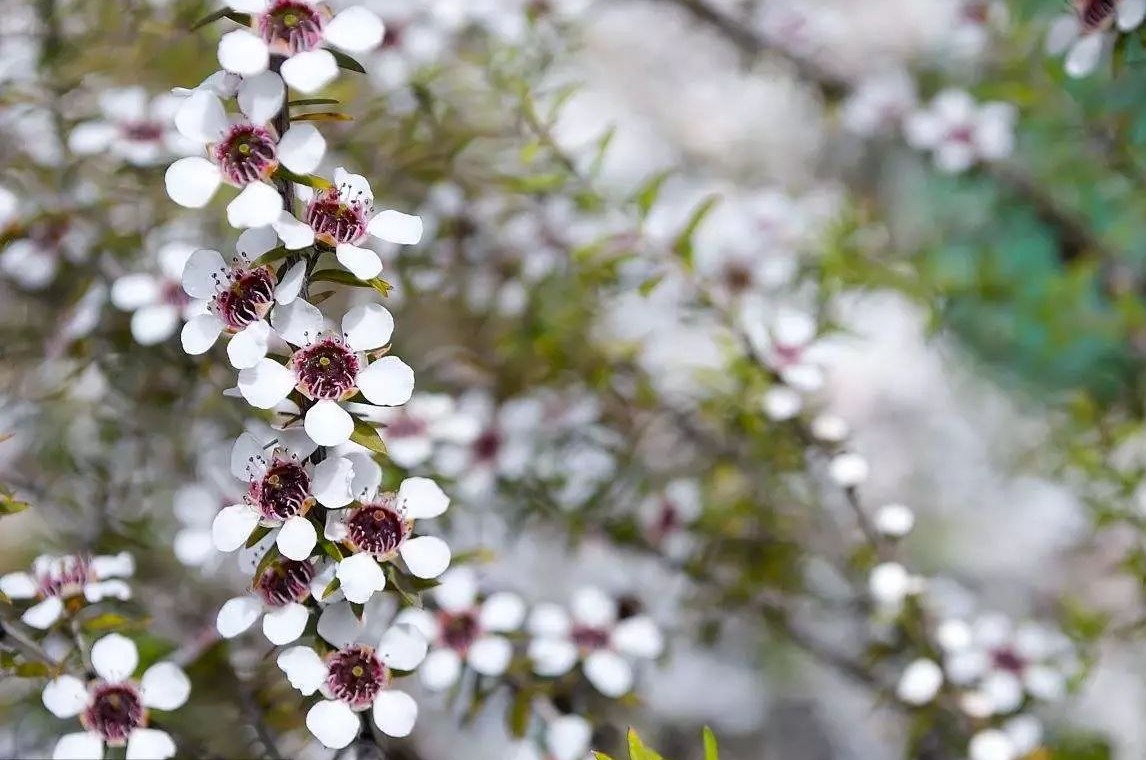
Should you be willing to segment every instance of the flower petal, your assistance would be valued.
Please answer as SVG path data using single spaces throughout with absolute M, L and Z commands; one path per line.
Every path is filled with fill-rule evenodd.
M 126 753 L 126 760 L 166 760 L 176 755 L 176 747 L 170 735 L 161 730 L 148 728 L 134 728 L 128 738 Z
M 153 346 L 166 340 L 174 333 L 180 322 L 180 312 L 178 308 L 169 304 L 157 304 L 139 309 L 132 316 L 130 327 L 133 338 L 142 346 Z
M 272 225 L 274 230 L 285 247 L 290 250 L 297 250 L 312 245 L 314 241 L 314 231 L 309 225 L 299 220 L 288 211 L 282 210 Z
M 398 738 L 408 736 L 412 731 L 418 715 L 417 702 L 405 692 L 387 689 L 376 696 L 372 711 L 375 724 L 386 735 Z
M 314 93 L 336 78 L 338 74 L 338 67 L 335 58 L 329 51 L 320 49 L 303 52 L 295 55 L 282 62 L 281 75 L 288 85 L 305 94 Z
M 390 342 L 394 327 L 393 315 L 382 305 L 375 303 L 368 303 L 350 309 L 343 318 L 341 325 L 348 346 L 355 351 L 369 351 L 383 346 Z
M 586 677 L 600 693 L 608 697 L 617 698 L 629 692 L 633 685 L 633 674 L 631 666 L 622 656 L 615 652 L 608 650 L 597 650 L 586 658 L 583 666 Z
M 326 143 L 320 132 L 312 124 L 302 123 L 291 127 L 280 140 L 277 153 L 279 161 L 289 170 L 298 174 L 308 174 L 317 168 L 326 151 Z
M 350 415 L 337 402 L 327 399 L 316 402 L 307 412 L 304 419 L 304 429 L 314 442 L 321 446 L 337 446 L 350 440 L 354 427 L 354 422 Z
M 265 71 L 269 63 L 269 50 L 267 44 L 259 37 L 248 29 L 238 29 L 222 35 L 217 50 L 219 63 L 224 70 L 244 76 L 251 76 Z
M 90 655 L 92 667 L 101 678 L 109 682 L 118 682 L 129 678 L 134 672 L 139 663 L 138 651 L 135 644 L 129 639 L 117 633 L 111 633 L 98 640 L 91 648 Z
M 534 606 L 529 616 L 527 629 L 533 635 L 539 637 L 567 637 L 572 627 L 572 621 L 563 607 L 553 603 L 542 603 Z
M 227 206 L 228 223 L 233 227 L 238 228 L 260 227 L 270 225 L 277 221 L 282 210 L 282 200 L 275 188 L 265 182 L 251 182 Z
M 72 675 L 62 675 L 50 681 L 44 688 L 42 695 L 42 700 L 45 707 L 55 716 L 64 719 L 75 717 L 82 713 L 87 704 L 88 692 L 84 682 Z
M 383 269 L 383 263 L 377 253 L 369 249 L 360 247 L 347 243 L 339 243 L 336 248 L 336 258 L 340 264 L 361 280 L 368 280 L 378 276 Z
M 188 321 L 183 327 L 181 333 L 181 342 L 184 352 L 190 355 L 200 355 L 209 350 L 214 345 L 222 331 L 224 325 L 212 314 L 202 314 Z
M 258 513 L 248 504 L 236 504 L 224 508 L 216 516 L 212 524 L 212 540 L 216 549 L 225 552 L 235 551 L 244 545 L 259 522 L 260 518 Z
M 23 599 L 34 598 L 37 594 L 38 586 L 34 578 L 26 572 L 14 572 L 0 577 L 0 592 L 12 599 Z
M 417 244 L 421 240 L 423 233 L 423 222 L 418 216 L 406 214 L 395 210 L 384 210 L 371 219 L 367 228 L 370 234 L 382 240 L 398 244 L 409 245 Z
M 321 311 L 317 307 L 302 299 L 294 299 L 290 303 L 281 305 L 272 312 L 271 319 L 271 325 L 278 334 L 285 340 L 295 346 L 305 346 L 315 339 L 326 323 Z
M 366 52 L 378 47 L 382 43 L 385 31 L 383 23 L 379 17 L 362 6 L 352 6 L 342 11 L 329 21 L 323 32 L 326 41 L 348 52 Z
M 144 273 L 127 274 L 115 280 L 112 286 L 110 294 L 110 300 L 119 310 L 132 311 L 154 303 L 159 300 L 161 293 L 160 283 L 152 275 Z
M 210 201 L 221 181 L 221 176 L 217 167 L 207 159 L 200 157 L 186 157 L 176 161 L 169 166 L 165 174 L 165 185 L 168 196 L 176 203 L 186 208 L 202 208 Z
M 616 619 L 617 605 L 615 600 L 596 587 L 583 587 L 573 592 L 570 603 L 570 609 L 574 620 L 578 623 L 585 626 L 598 629 L 610 627 Z
M 295 384 L 295 373 L 270 358 L 263 358 L 255 366 L 239 371 L 238 386 L 241 394 L 253 406 L 260 409 L 270 409 L 287 397 Z
M 314 468 L 311 486 L 311 491 L 320 504 L 331 509 L 339 509 L 349 504 L 354 499 L 351 489 L 355 472 L 354 466 L 351 460 L 344 457 L 326 458 Z
M 613 647 L 623 654 L 633 657 L 647 659 L 655 659 L 662 654 L 664 646 L 663 636 L 660 629 L 652 619 L 646 615 L 638 615 L 621 620 L 612 631 L 611 640 Z
M 397 624 L 392 626 L 386 631 L 377 647 L 378 656 L 388 667 L 402 671 L 411 671 L 418 667 L 426 657 L 428 647 L 426 639 L 420 632 L 410 625 Z
M 327 668 L 319 655 L 310 646 L 295 646 L 280 653 L 276 661 L 293 687 L 305 696 L 309 696 L 317 691 L 323 682 L 327 674 Z
M 305 282 L 306 274 L 306 262 L 300 260 L 284 274 L 275 290 L 275 301 L 280 305 L 289 305 L 297 299 Z
M 504 673 L 508 667 L 512 658 L 513 648 L 509 640 L 501 636 L 490 636 L 486 635 L 479 638 L 473 643 L 467 653 L 467 661 L 471 668 L 482 675 L 491 676 L 498 676 Z
M 283 525 L 276 540 L 276 544 L 283 555 L 292 560 L 301 561 L 308 558 L 317 543 L 317 531 L 312 522 L 304 516 L 297 515 L 288 519 Z
M 104 748 L 102 739 L 99 734 L 92 732 L 81 732 L 63 735 L 56 744 L 52 756 L 53 760 L 102 760 L 104 756 Z
M 264 611 L 261 601 L 251 596 L 244 596 L 230 599 L 221 607 L 217 617 L 216 626 L 221 636 L 225 638 L 234 638 L 249 629 Z
M 354 477 L 351 487 L 352 493 L 357 497 L 376 493 L 381 484 L 382 474 L 380 466 L 366 453 L 352 453 L 347 455 L 354 467 Z
M 249 261 L 253 261 L 263 255 L 274 249 L 278 243 L 278 238 L 273 228 L 269 226 L 247 228 L 241 232 L 236 242 L 236 250 L 238 254 Z
M 431 590 L 434 601 L 440 609 L 454 614 L 469 611 L 475 606 L 478 594 L 478 581 L 473 569 L 467 566 L 461 566 L 451 569 L 441 576 L 440 585 Z
M 405 541 L 398 550 L 410 573 L 419 578 L 428 579 L 437 577 L 448 568 L 451 558 L 451 552 L 446 542 L 439 538 L 432 536 L 422 536 Z
M 23 623 L 39 630 L 46 630 L 58 621 L 63 612 L 63 605 L 59 597 L 52 596 L 27 609 L 21 617 Z
M 229 127 L 227 116 L 222 103 L 216 95 L 206 90 L 197 90 L 184 100 L 177 109 L 174 118 L 175 126 L 179 133 L 193 141 L 201 143 L 215 143 L 222 137 Z
M 547 727 L 545 740 L 546 748 L 555 760 L 580 760 L 588 755 L 590 744 L 592 740 L 592 728 L 588 721 L 579 715 L 567 714 L 553 719 Z
M 346 703 L 324 700 L 315 704 L 308 712 L 306 718 L 307 729 L 326 747 L 332 749 L 340 749 L 349 745 L 358 734 L 360 727 L 359 718 Z
M 271 330 L 270 325 L 262 320 L 251 323 L 231 338 L 227 345 L 227 354 L 232 366 L 237 369 L 245 369 L 253 367 L 266 356 Z
M 131 553 L 127 551 L 122 551 L 117 554 L 96 556 L 92 561 L 92 569 L 99 578 L 130 577 L 135 573 L 135 562 Z
M 570 671 L 576 662 L 578 654 L 575 645 L 567 639 L 561 638 L 540 637 L 531 640 L 528 649 L 528 655 L 532 663 L 534 673 L 543 677 L 558 677 Z
M 191 687 L 189 679 L 184 671 L 175 664 L 168 662 L 162 662 L 154 664 L 144 672 L 140 682 L 141 694 L 144 706 L 160 710 L 173 710 L 182 706 L 188 699 Z
M 293 602 L 281 608 L 268 612 L 263 618 L 262 626 L 264 634 L 269 641 L 276 646 L 288 644 L 298 639 L 302 634 L 309 619 L 309 612 L 306 606 Z
M 412 519 L 428 519 L 437 517 L 446 512 L 451 500 L 433 480 L 423 477 L 412 477 L 404 479 L 399 487 L 397 500 L 404 508 L 408 517 Z
M 228 266 L 220 253 L 210 249 L 195 250 L 188 258 L 182 270 L 182 286 L 184 291 L 193 298 L 200 299 L 209 299 L 215 296 L 220 289 Z
M 264 71 L 254 76 L 244 77 L 238 89 L 237 96 L 239 107 L 252 123 L 260 125 L 270 121 L 281 111 L 285 89 L 283 81 L 276 72 Z
M 384 406 L 396 406 L 406 403 L 412 394 L 414 386 L 414 374 L 412 369 L 399 358 L 392 356 L 384 356 L 369 365 L 357 378 L 357 385 L 365 397 L 372 403 Z
M 1066 58 L 1064 68 L 1067 74 L 1073 78 L 1082 78 L 1092 73 L 1097 66 L 1104 50 L 1104 35 L 1091 33 L 1083 36 L 1071 46 Z
M 489 596 L 482 605 L 479 620 L 481 627 L 487 631 L 504 632 L 514 631 L 521 627 L 526 615 L 526 606 L 524 600 L 516 594 L 508 592 L 498 592 Z
M 418 669 L 418 674 L 423 685 L 431 691 L 443 691 L 451 688 L 457 683 L 462 671 L 462 663 L 461 658 L 455 650 L 448 648 L 439 648 L 430 653 Z
M 383 590 L 386 584 L 385 574 L 374 558 L 366 554 L 355 554 L 340 561 L 337 568 L 336 576 L 340 582 L 340 587 L 347 600 L 353 603 L 366 603 L 375 592 Z

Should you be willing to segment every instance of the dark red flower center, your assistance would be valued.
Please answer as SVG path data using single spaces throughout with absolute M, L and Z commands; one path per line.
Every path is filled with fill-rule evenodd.
M 497 430 L 492 428 L 482 432 L 474 441 L 473 446 L 474 457 L 481 462 L 489 462 L 495 459 L 501 447 L 501 437 Z
M 277 167 L 277 146 L 275 140 L 266 128 L 251 124 L 237 124 L 231 128 L 223 139 L 215 145 L 214 154 L 226 179 L 234 185 L 241 186 L 267 179 Z
M 278 0 L 270 4 L 267 12 L 258 17 L 256 24 L 261 38 L 277 52 L 288 55 L 311 50 L 319 46 L 323 39 L 322 33 L 324 18 L 316 8 L 298 0 Z
M 315 573 L 314 565 L 308 561 L 298 561 L 282 559 L 273 563 L 261 573 L 254 583 L 254 590 L 267 605 L 274 607 L 281 607 L 293 602 L 302 602 L 310 593 L 309 583 L 313 580 Z
M 290 360 L 290 365 L 296 374 L 299 390 L 309 398 L 339 400 L 352 395 L 356 390 L 356 382 L 360 367 L 359 357 L 338 337 L 328 337 L 295 351 Z
M 273 304 L 276 279 L 269 267 L 263 266 L 251 269 L 237 268 L 228 271 L 227 282 L 219 284 L 223 288 L 212 300 L 210 308 L 231 331 L 235 332 L 266 316 Z
M 59 597 L 64 598 L 81 594 L 85 585 L 97 579 L 94 573 L 90 558 L 85 556 L 73 555 L 54 559 L 48 568 L 37 573 L 37 583 L 40 597 Z
M 450 613 L 443 611 L 438 613 L 442 644 L 460 653 L 464 654 L 478 637 L 481 629 L 476 615 L 471 610 L 458 613 Z
M 1084 31 L 1094 31 L 1104 26 L 1112 20 L 1115 14 L 1118 0 L 1076 0 L 1078 9 L 1079 19 Z
M 377 694 L 387 686 L 390 680 L 390 671 L 376 656 L 373 647 L 357 645 L 344 648 L 331 654 L 328 660 L 328 671 L 325 683 L 326 689 L 329 695 L 344 702 L 355 709 L 364 709 L 372 704 Z
M 144 724 L 146 716 L 141 697 L 134 685 L 127 683 L 106 684 L 102 683 L 94 687 L 89 704 L 81 716 L 81 721 L 85 728 L 99 734 L 106 743 L 113 746 L 123 746 L 134 729 Z
M 392 506 L 393 498 L 384 502 L 364 505 L 353 510 L 346 521 L 349 541 L 357 550 L 381 557 L 392 555 L 404 541 L 410 530 L 410 526 L 406 519 Z
M 1005 671 L 1016 674 L 1021 674 L 1025 668 L 1026 664 L 1025 660 L 1021 657 L 1012 649 L 1005 647 L 992 651 L 992 662 L 996 668 Z
M 571 638 L 575 645 L 583 651 L 592 651 L 605 648 L 609 642 L 609 633 L 601 629 L 585 626 L 575 626 L 572 632 Z
M 162 140 L 165 134 L 165 130 L 163 125 L 156 122 L 148 121 L 133 121 L 121 125 L 120 128 L 123 135 L 126 139 L 136 142 L 158 142 Z
M 367 218 L 372 206 L 366 198 L 356 199 L 346 203 L 339 188 L 329 188 L 317 194 L 309 204 L 306 212 L 307 222 L 318 236 L 333 244 L 344 243 L 355 243 L 361 241 L 367 234 Z
M 252 482 L 249 493 L 252 500 L 266 518 L 270 519 L 285 520 L 301 513 L 310 495 L 310 478 L 302 464 L 293 459 L 280 459 L 276 458 L 261 479 Z

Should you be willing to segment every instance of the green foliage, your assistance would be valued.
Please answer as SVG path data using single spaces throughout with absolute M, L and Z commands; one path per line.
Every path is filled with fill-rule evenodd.
M 635 729 L 629 728 L 627 735 L 627 744 L 629 755 L 628 760 L 665 760 L 660 754 L 645 745 Z M 712 731 L 706 727 L 703 734 L 704 750 L 704 760 L 719 760 L 717 744 L 715 737 Z M 609 756 L 599 752 L 594 752 L 594 756 L 599 760 L 614 760 Z

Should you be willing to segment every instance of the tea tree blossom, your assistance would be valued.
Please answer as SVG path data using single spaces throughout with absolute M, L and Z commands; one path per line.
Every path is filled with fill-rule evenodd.
M 192 300 L 182 288 L 182 277 L 185 265 L 194 249 L 186 243 L 172 241 L 160 247 L 157 253 L 158 272 L 154 274 L 139 272 L 125 275 L 115 280 L 110 291 L 111 302 L 119 309 L 132 312 L 131 331 L 136 341 L 142 345 L 152 345 L 165 341 L 174 334 L 180 323 L 192 319 L 201 313 L 204 307 L 202 303 Z
M 638 516 L 647 538 L 652 545 L 660 547 L 670 558 L 683 559 L 696 540 L 687 530 L 700 516 L 703 508 L 700 484 L 696 480 L 682 478 L 671 481 L 659 492 L 646 498 L 638 508 Z
M 139 87 L 110 88 L 100 93 L 98 101 L 102 118 L 77 124 L 68 135 L 68 147 L 72 153 L 85 156 L 107 153 L 124 162 L 145 167 L 160 164 L 174 155 L 188 155 L 195 150 L 194 142 L 190 142 L 173 127 L 172 118 L 181 100 L 168 92 L 150 99 L 145 90 Z
M 37 629 L 48 629 L 59 620 L 72 600 L 93 603 L 109 597 L 124 600 L 131 597 L 131 589 L 123 579 L 133 575 L 135 566 L 132 556 L 125 551 L 119 554 L 90 557 L 82 555 L 55 556 L 41 555 L 33 561 L 31 572 L 15 572 L 0 577 L 0 592 L 14 600 L 34 599 L 38 601 L 20 616 L 24 623 Z
M 1101 59 L 1110 37 L 1118 33 L 1128 33 L 1139 27 L 1146 16 L 1146 0 L 1072 0 L 1073 12 L 1062 15 L 1051 25 L 1045 43 L 1046 51 L 1051 55 L 1065 55 L 1065 71 L 1071 77 L 1082 78 L 1093 72 Z
M 461 676 L 465 666 L 484 676 L 500 676 L 508 669 L 513 655 L 513 644 L 504 634 L 519 629 L 525 619 L 526 609 L 524 601 L 518 595 L 507 592 L 494 593 L 479 602 L 478 578 L 469 567 L 460 567 L 451 570 L 441 577 L 441 584 L 430 591 L 436 607 L 435 612 L 414 608 L 403 609 L 396 622 L 407 623 L 420 632 L 430 644 L 431 650 L 419 671 L 423 684 L 431 690 L 450 689 Z
M 376 727 L 388 736 L 403 737 L 411 733 L 418 715 L 417 704 L 411 696 L 393 685 L 397 677 L 418 667 L 426 657 L 427 645 L 423 637 L 407 625 L 394 624 L 377 640 L 364 642 L 357 638 L 334 642 L 338 648 L 323 656 L 308 646 L 291 647 L 278 655 L 277 662 L 293 687 L 306 696 L 319 692 L 323 698 L 312 706 L 306 715 L 306 726 L 325 747 L 336 749 L 349 745 L 358 734 L 361 726 L 358 713 L 370 710 Z
M 585 760 L 590 757 L 590 747 L 593 731 L 591 724 L 584 718 L 578 715 L 568 714 L 549 719 L 545 726 L 543 734 L 537 742 L 527 740 L 520 742 L 510 756 L 510 760 Z
M 281 559 L 272 562 L 257 575 L 252 585 L 252 594 L 233 598 L 223 605 L 218 614 L 216 624 L 219 633 L 225 638 L 232 638 L 246 632 L 261 616 L 263 631 L 268 640 L 277 645 L 291 643 L 301 636 L 309 617 L 309 611 L 303 603 L 311 597 L 316 568 L 312 562 Z
M 42 696 L 45 707 L 60 719 L 79 717 L 85 731 L 63 735 L 57 743 L 53 753 L 54 760 L 103 760 L 105 747 L 126 747 L 127 758 L 152 758 L 162 760 L 176 756 L 176 747 L 170 735 L 164 731 L 148 727 L 150 710 L 168 711 L 177 709 L 187 701 L 191 686 L 185 673 L 173 663 L 161 662 L 148 668 L 137 681 L 133 677 L 139 663 L 138 650 L 132 640 L 113 632 L 96 641 L 90 650 L 90 662 L 97 677 L 86 684 L 75 676 L 62 675 L 46 684 Z
M 943 172 L 954 174 L 966 171 L 977 163 L 997 161 L 1009 157 L 1014 147 L 1014 127 L 1018 112 L 1012 104 L 998 102 L 977 104 L 968 92 L 956 89 L 947 89 L 937 95 L 927 107 L 912 114 L 905 123 L 904 128 L 907 142 L 916 149 L 932 153 L 935 166 Z
M 383 426 L 380 432 L 387 448 L 387 455 L 398 465 L 405 468 L 417 467 L 429 461 L 439 446 L 448 443 L 467 443 L 479 435 L 478 422 L 473 416 L 459 412 L 455 399 L 445 394 L 417 393 L 401 408 L 380 408 L 376 418 Z
M 218 47 L 218 60 L 223 69 L 246 77 L 267 71 L 271 55 L 285 56 L 281 71 L 284 80 L 292 87 L 304 93 L 313 93 L 337 77 L 338 67 L 336 59 L 323 45 L 328 44 L 350 53 L 360 53 L 372 50 L 382 44 L 384 25 L 378 17 L 362 6 L 352 6 L 333 16 L 328 4 L 311 0 L 228 0 L 227 4 L 236 11 L 250 15 L 250 27 L 229 32 L 223 35 Z
M 944 681 L 942 668 L 932 660 L 922 658 L 911 662 L 903 672 L 896 687 L 896 697 L 908 705 L 920 706 L 931 702 L 938 693 Z
M 569 612 L 557 604 L 542 604 L 532 609 L 527 627 L 532 637 L 528 650 L 535 674 L 551 678 L 565 674 L 580 661 L 585 675 L 597 690 L 605 696 L 616 698 L 631 690 L 634 682 L 632 659 L 656 659 L 663 651 L 663 636 L 651 618 L 642 614 L 620 619 L 618 603 L 597 588 L 583 588 L 573 594 Z
M 915 80 L 906 70 L 897 68 L 886 71 L 882 71 L 861 81 L 850 93 L 842 106 L 840 118 L 845 129 L 862 137 L 868 138 L 894 133 L 900 126 L 902 122 L 916 107 L 917 97 Z

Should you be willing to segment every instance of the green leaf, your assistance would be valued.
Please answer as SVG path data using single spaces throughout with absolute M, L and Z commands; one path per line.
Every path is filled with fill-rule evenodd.
M 627 735 L 630 754 L 630 760 L 665 760 L 658 753 L 644 745 L 636 731 L 630 727 Z
M 376 428 L 361 419 L 355 419 L 354 424 L 354 429 L 351 435 L 351 440 L 356 443 L 363 446 L 376 453 L 384 455 L 387 453 L 386 447 L 379 434 Z
M 320 600 L 324 600 L 336 591 L 340 586 L 340 580 L 337 578 L 333 578 L 322 591 L 320 596 Z
M 224 8 L 207 15 L 196 22 L 190 27 L 190 31 L 195 31 L 216 21 L 226 18 L 245 26 L 249 25 L 251 21 L 249 14 L 241 13 L 234 11 L 229 8 Z
M 140 621 L 135 621 L 115 613 L 107 612 L 88 619 L 81 623 L 82 629 L 88 632 L 103 632 L 125 630 L 133 627 L 140 628 L 145 628 L 147 624 Z
M 613 760 L 611 757 L 601 752 L 594 751 L 593 754 L 595 760 Z
M 273 563 L 281 555 L 276 545 L 272 544 L 269 548 L 267 552 L 257 565 L 253 578 L 259 578 Z
M 700 225 L 720 200 L 720 196 L 713 194 L 705 198 L 696 208 L 691 215 L 687 224 L 678 235 L 673 244 L 673 250 L 681 259 L 686 269 L 691 270 L 693 266 L 694 251 L 693 246 L 693 238 Z
M 325 111 L 323 112 L 314 112 L 292 115 L 292 121 L 353 121 L 353 117 L 341 112 Z
M 389 586 L 394 589 L 408 606 L 421 608 L 421 601 L 419 597 L 411 593 L 404 587 L 397 569 L 393 564 L 387 563 L 385 567 L 385 574 L 389 582 Z
M 310 277 L 310 282 L 322 281 L 336 283 L 354 287 L 371 287 L 384 296 L 388 296 L 393 287 L 388 282 L 379 278 L 373 278 L 369 280 L 361 280 L 349 272 L 339 269 L 328 268 L 316 271 Z
M 531 715 L 532 717 L 534 692 L 532 688 L 521 688 L 515 695 L 508 712 L 508 725 L 513 736 L 517 738 L 524 738 L 528 729 Z
M 718 755 L 718 748 L 715 736 L 710 728 L 705 727 L 703 732 L 704 750 L 705 753 L 704 760 L 719 760 Z
M 339 100 L 332 98 L 304 98 L 302 99 L 292 100 L 288 102 L 288 106 L 301 106 L 324 105 L 336 105 L 340 103 Z
M 245 548 L 252 548 L 268 534 L 270 533 L 271 529 L 270 527 L 262 526 L 257 526 L 245 543 Z
M 339 67 L 354 72 L 365 74 L 366 70 L 357 60 L 337 50 L 331 49 L 329 52 L 333 55 Z
M 665 276 L 665 273 L 659 273 L 650 277 L 640 284 L 638 288 L 640 294 L 646 297 L 662 282 Z
M 255 260 L 255 265 L 267 265 L 288 257 L 293 251 L 288 250 L 285 246 L 281 245 L 267 252 Z
M 639 215 L 642 220 L 647 217 L 658 198 L 665 182 L 674 173 L 674 169 L 667 169 L 655 174 L 640 187 L 632 198 L 637 207 Z
M 302 175 L 292 172 L 284 166 L 280 164 L 276 169 L 273 176 L 277 178 L 284 179 L 299 184 L 321 190 L 327 189 L 333 186 L 331 182 L 323 178 L 313 175 Z
M 42 662 L 26 662 L 18 665 L 13 669 L 16 676 L 27 678 L 39 678 L 51 676 L 52 672 L 48 665 Z

